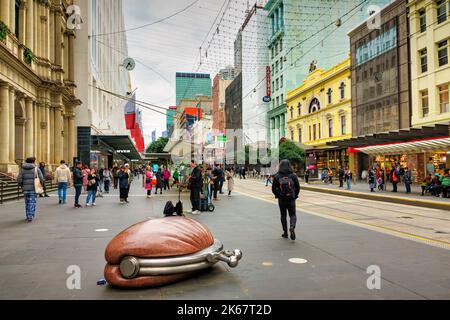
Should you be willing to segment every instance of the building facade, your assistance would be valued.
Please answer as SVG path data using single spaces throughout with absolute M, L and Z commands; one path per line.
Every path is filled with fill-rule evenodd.
M 174 125 L 177 113 L 176 112 L 177 107 L 176 106 L 175 106 L 168 107 L 170 108 L 166 110 L 166 131 L 167 137 L 170 137 L 172 134 L 174 130 Z
M 2 0 L 0 6 L 0 172 L 17 174 L 19 169 L 18 165 L 28 157 L 35 156 L 38 162 L 42 161 L 48 164 L 50 169 L 64 159 L 70 161 L 75 155 L 75 142 L 76 136 L 74 116 L 77 106 L 81 103 L 76 96 L 76 87 L 74 81 L 74 49 L 75 33 L 67 28 L 67 8 L 73 2 L 58 0 L 44 1 L 28 0 L 24 1 Z
M 233 78 L 229 77 L 224 77 L 221 72 L 214 77 L 212 91 L 213 110 L 212 114 L 213 118 L 213 123 L 212 125 L 213 129 L 217 130 L 222 133 L 226 132 L 225 131 L 225 91 L 227 87 L 232 83 Z
M 350 57 L 332 68 L 328 70 L 320 68 L 310 73 L 301 86 L 289 92 L 287 98 L 287 136 L 292 140 L 306 145 L 306 165 L 311 171 L 311 176 L 315 177 L 326 168 L 337 169 L 349 165 L 349 158 L 346 148 L 327 148 L 327 142 L 350 138 L 352 134 L 351 113 L 351 84 Z
M 188 73 L 176 72 L 176 105 L 178 106 L 181 99 L 193 99 L 197 96 L 207 96 L 211 97 L 212 93 L 212 87 L 211 78 L 209 74 L 192 73 Z
M 327 70 L 345 59 L 348 55 L 349 40 L 347 34 L 350 28 L 367 18 L 369 10 L 390 2 L 387 0 L 375 0 L 364 2 L 357 0 L 345 0 L 333 2 L 326 0 L 308 0 L 304 1 L 290 0 L 269 0 L 265 7 L 268 12 L 268 25 L 269 29 L 267 45 L 270 57 L 270 79 L 272 99 L 268 116 L 268 127 L 270 127 L 270 140 L 272 144 L 278 143 L 279 139 L 286 136 L 286 99 L 287 93 L 300 85 L 310 72 L 319 66 Z
M 97 0 L 73 0 L 80 8 L 83 23 L 80 29 L 76 30 L 75 53 L 74 59 L 77 66 L 75 77 L 79 96 L 83 103 L 78 109 L 76 115 L 76 123 L 78 138 L 76 143 L 78 159 L 93 167 L 110 167 L 123 161 L 129 161 L 128 157 L 135 153 L 135 143 L 126 127 L 124 116 L 124 110 L 127 100 L 111 95 L 109 91 L 125 97 L 132 91 L 129 72 L 123 67 L 123 61 L 127 56 L 128 51 L 126 34 L 109 34 L 119 29 L 125 29 L 122 0 L 109 2 Z M 124 144 L 131 145 L 125 150 L 134 151 L 129 154 L 123 152 L 119 145 L 110 145 L 106 136 L 121 136 Z M 139 111 L 135 110 L 136 118 Z
M 409 10 L 411 54 L 411 77 L 412 81 L 411 85 L 412 93 L 412 126 L 418 126 L 450 121 L 449 89 L 450 83 L 450 64 L 449 60 L 450 48 L 450 1 L 441 1 L 423 0 L 421 1 L 409 1 L 408 6 Z
M 269 110 L 269 102 L 264 102 L 264 97 L 268 95 L 267 90 L 266 81 L 260 81 L 266 77 L 267 68 L 269 65 L 269 56 L 266 42 L 260 40 L 266 37 L 268 31 L 267 20 L 267 12 L 262 5 L 255 4 L 253 7 L 249 8 L 246 18 L 241 28 L 242 46 L 242 112 L 243 128 L 245 136 L 245 144 L 251 144 L 260 141 L 266 141 L 268 135 L 267 118 L 267 114 Z

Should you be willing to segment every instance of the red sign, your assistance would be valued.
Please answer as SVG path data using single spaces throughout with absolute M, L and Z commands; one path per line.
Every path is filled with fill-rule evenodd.
M 266 68 L 266 95 L 267 97 L 271 97 L 271 68 L 272 67 L 268 66 Z

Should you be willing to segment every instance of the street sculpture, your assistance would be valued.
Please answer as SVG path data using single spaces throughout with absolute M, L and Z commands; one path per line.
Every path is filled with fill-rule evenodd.
M 140 222 L 126 229 L 113 238 L 106 248 L 105 253 L 106 264 L 104 272 L 106 281 L 113 286 L 123 288 L 138 288 L 163 286 L 192 276 L 200 271 L 211 267 L 220 261 L 226 262 L 232 268 L 236 267 L 243 254 L 237 249 L 232 251 L 224 250 L 221 242 L 213 237 L 210 231 L 202 224 L 192 219 L 178 216 L 170 216 L 168 217 Z

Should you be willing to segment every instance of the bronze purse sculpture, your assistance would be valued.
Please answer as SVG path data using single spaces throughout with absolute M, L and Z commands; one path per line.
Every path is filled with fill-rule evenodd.
M 168 217 L 140 222 L 124 230 L 111 240 L 106 249 L 105 258 L 107 262 L 104 272 L 106 281 L 113 286 L 124 288 L 137 288 L 161 286 L 190 277 L 201 270 L 208 268 L 220 261 L 226 262 L 230 267 L 236 267 L 243 254 L 237 249 L 232 251 L 224 250 L 221 242 L 213 237 L 210 231 L 200 223 L 192 219 L 178 216 L 170 216 Z

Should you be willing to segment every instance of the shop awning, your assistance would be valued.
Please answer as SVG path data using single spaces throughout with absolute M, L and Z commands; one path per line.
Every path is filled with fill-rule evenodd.
M 391 155 L 404 154 L 419 153 L 435 151 L 448 152 L 450 149 L 450 138 L 432 138 L 430 139 L 426 139 L 400 143 L 395 143 L 358 148 L 356 149 L 359 151 L 371 155 Z
M 109 146 L 114 152 L 122 155 L 130 160 L 142 160 L 141 156 L 131 138 L 127 135 L 93 135 L 92 138 L 92 145 L 98 145 L 105 144 Z
M 438 145 L 430 143 L 431 140 L 441 140 L 450 137 L 449 126 L 450 128 L 450 122 L 427 126 L 404 129 L 361 136 L 343 140 L 328 142 L 327 146 L 335 146 L 349 148 L 355 148 L 362 151 L 363 147 L 368 152 L 375 149 L 368 149 L 368 147 L 374 148 L 377 147 L 379 154 L 383 154 L 382 150 L 386 151 L 395 148 L 395 144 L 402 144 L 403 147 L 408 150 L 419 150 L 417 152 L 421 152 L 420 150 L 432 150 L 428 148 L 445 148 L 441 141 Z M 425 147 L 428 149 L 419 149 Z M 397 155 L 400 150 L 397 149 Z M 404 146 L 403 144 L 410 143 Z M 427 143 L 426 140 L 430 140 Z

